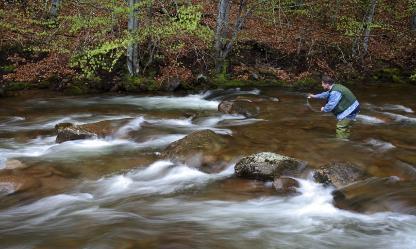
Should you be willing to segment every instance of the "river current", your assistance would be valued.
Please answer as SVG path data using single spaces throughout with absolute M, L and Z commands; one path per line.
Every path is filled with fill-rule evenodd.
M 291 92 L 273 88 L 216 90 L 195 94 L 155 95 L 118 95 L 67 97 L 40 96 L 36 98 L 18 97 L 0 99 L 0 180 L 7 161 L 18 160 L 26 166 L 17 177 L 30 179 L 34 183 L 22 192 L 10 194 L 6 186 L 0 186 L 0 248 L 89 248 L 93 249 L 120 248 L 330 248 L 416 248 L 416 169 L 416 87 L 392 87 L 362 86 L 353 89 L 363 106 L 349 140 L 334 139 L 335 120 L 332 116 L 312 112 L 305 107 L 305 93 Z M 271 183 L 237 178 L 234 174 L 234 165 L 241 157 L 264 151 L 270 151 L 294 157 L 306 161 L 315 168 L 334 160 L 352 162 L 378 177 L 394 176 L 405 183 L 397 185 L 371 184 L 353 192 L 358 195 L 365 192 L 356 204 L 358 212 L 340 209 L 333 204 L 332 189 L 313 182 L 310 178 L 300 179 L 299 195 L 278 195 Z M 209 129 L 228 138 L 232 142 L 223 152 L 224 163 L 211 171 L 194 165 L 180 164 L 161 158 L 160 154 L 166 146 L 195 131 Z M 59 123 L 89 124 L 102 121 L 108 122 L 116 131 L 104 138 L 71 141 L 57 144 L 54 126 Z M 222 99 L 238 96 L 266 96 L 269 100 L 261 103 L 261 113 L 250 119 L 240 115 L 225 115 L 216 110 Z M 319 108 L 322 103 L 312 100 L 313 107 Z

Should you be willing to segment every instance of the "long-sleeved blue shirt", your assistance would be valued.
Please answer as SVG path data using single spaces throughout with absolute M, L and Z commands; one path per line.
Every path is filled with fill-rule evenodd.
M 341 93 L 337 91 L 326 91 L 315 95 L 314 98 L 322 99 L 326 99 L 328 100 L 323 110 L 325 112 L 331 112 L 338 104 L 342 97 Z M 341 120 L 345 118 L 351 119 L 355 119 L 357 113 L 353 111 L 355 111 L 359 105 L 359 103 L 357 99 L 353 104 L 344 111 L 343 112 L 338 114 L 337 116 L 337 120 Z

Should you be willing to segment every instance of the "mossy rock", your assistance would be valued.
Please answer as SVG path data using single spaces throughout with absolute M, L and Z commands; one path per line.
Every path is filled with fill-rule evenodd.
M 307 163 L 297 159 L 282 155 L 270 152 L 263 152 L 255 154 L 242 158 L 235 166 L 235 172 L 237 176 L 245 178 L 261 180 L 266 181 L 270 181 L 283 176 L 297 177 L 301 177 L 309 171 Z

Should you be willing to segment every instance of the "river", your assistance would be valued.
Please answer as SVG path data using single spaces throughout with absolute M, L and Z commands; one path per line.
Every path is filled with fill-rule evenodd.
M 312 112 L 305 107 L 305 93 L 293 92 L 275 88 L 211 91 L 195 94 L 179 93 L 172 95 L 109 95 L 76 97 L 26 96 L 0 99 L 0 182 L 7 161 L 17 159 L 27 167 L 13 171 L 14 177 L 29 178 L 28 188 L 21 192 L 10 194 L 6 185 L 0 185 L 0 248 L 89 248 L 93 249 L 120 248 L 314 248 L 416 248 L 416 141 L 416 87 L 358 86 L 353 89 L 363 106 L 349 141 L 334 139 L 335 119 L 330 115 Z M 367 170 L 371 175 L 380 177 L 397 176 L 401 184 L 371 183 L 353 193 L 361 195 L 353 206 L 358 212 L 340 209 L 333 205 L 332 189 L 313 182 L 310 178 L 300 180 L 299 195 L 278 195 L 270 183 L 238 178 L 234 176 L 234 165 L 239 158 L 261 151 L 276 152 L 306 161 L 315 168 L 334 160 L 351 162 Z M 212 170 L 172 162 L 159 157 L 165 147 L 192 132 L 208 128 L 228 138 L 230 145 L 224 149 L 224 163 Z M 108 122 L 116 131 L 106 138 L 71 141 L 59 144 L 55 143 L 54 125 L 63 122 L 82 124 L 101 122 Z M 250 118 L 237 115 L 225 115 L 216 110 L 221 100 L 236 95 L 274 97 L 261 104 L 260 115 Z M 322 104 L 315 100 L 310 103 L 318 109 Z

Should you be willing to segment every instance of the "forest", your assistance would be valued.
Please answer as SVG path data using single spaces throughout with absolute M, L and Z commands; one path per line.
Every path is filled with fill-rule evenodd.
M 346 82 L 362 82 L 373 81 L 414 84 L 416 80 L 416 0 L 220 0 L 90 0 L 65 1 L 61 0 L 5 0 L 0 3 L 0 62 L 1 88 L 6 90 L 43 89 L 61 90 L 76 94 L 92 91 L 138 91 L 207 88 L 216 86 L 269 85 L 307 87 L 317 82 L 316 76 L 324 72 Z

